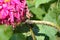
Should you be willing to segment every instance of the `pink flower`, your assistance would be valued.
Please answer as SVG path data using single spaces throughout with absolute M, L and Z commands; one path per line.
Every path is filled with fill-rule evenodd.
M 28 6 L 26 4 L 26 0 L 0 0 L 0 24 L 11 24 L 14 28 L 15 23 L 19 23 L 25 20 L 26 13 L 29 11 L 26 9 L 29 9 L 25 7 Z

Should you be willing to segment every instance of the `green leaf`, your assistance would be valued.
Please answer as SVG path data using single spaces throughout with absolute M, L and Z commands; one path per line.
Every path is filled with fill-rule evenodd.
M 47 37 L 45 36 L 49 36 L 47 38 L 49 37 L 50 38 L 45 40 L 57 40 L 56 37 L 57 29 L 56 29 L 52 27 L 47 25 L 42 25 L 44 24 L 40 25 L 42 24 L 37 24 L 37 26 L 39 29 L 38 34 L 39 34 L 41 35 L 36 37 L 38 40 L 42 38 L 39 38 L 39 37 L 44 35 L 45 39 Z M 51 10 L 51 11 L 48 12 L 48 15 L 47 13 L 43 20 L 51 22 L 57 24 L 57 17 L 58 17 L 56 12 Z M 36 33 L 36 28 L 35 31 Z M 44 39 L 43 37 L 42 39 Z
M 47 35 L 47 40 L 56 40 L 56 36 L 55 35 L 57 33 L 57 30 L 49 26 L 46 25 L 39 25 L 39 24 L 36 25 L 39 27 L 39 32 L 38 33 L 40 33 L 40 36 L 42 35 L 43 36 L 46 38 Z M 39 36 L 36 37 L 39 38 L 38 40 L 41 39 L 41 38 L 39 38 Z M 48 38 L 50 38 L 48 39 Z M 43 38 L 42 38 L 43 39 Z
M 40 8 L 37 8 L 34 7 L 30 8 L 30 9 L 33 14 L 35 14 L 36 17 L 33 17 L 39 19 L 43 19 L 43 15 L 47 13 L 46 12 Z
M 45 37 L 43 36 L 36 36 L 37 40 L 44 40 Z
M 26 37 L 32 35 L 28 33 L 29 31 L 29 27 L 25 24 L 22 23 L 16 27 L 14 31 L 14 33 L 10 39 L 11 40 L 26 40 Z
M 50 2 L 52 0 L 35 0 L 36 4 L 35 2 L 35 7 L 37 7 L 41 4 Z
M 35 5 L 35 0 L 27 0 L 27 4 L 29 8 L 36 6 Z
M 25 36 L 21 33 L 17 33 L 13 35 L 10 40 L 26 40 Z
M 52 10 L 53 11 L 49 11 L 47 15 L 46 13 L 46 16 L 44 18 L 45 21 L 53 22 L 53 23 L 57 24 L 57 18 L 58 16 L 56 12 Z
M 12 35 L 12 30 L 11 26 L 6 27 L 5 25 L 0 25 L 0 40 L 9 40 Z

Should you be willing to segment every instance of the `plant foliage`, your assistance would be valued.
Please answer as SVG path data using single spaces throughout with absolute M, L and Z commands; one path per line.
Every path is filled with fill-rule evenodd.
M 35 37 L 35 39 L 38 40 L 60 40 L 60 36 L 59 38 L 60 34 L 57 29 L 56 29 L 53 27 L 49 25 L 39 24 L 23 24 L 23 23 L 19 25 L 13 30 L 12 30 L 11 26 L 7 27 L 7 28 L 3 25 L 0 26 L 0 40 L 33 40 L 34 35 Z M 48 21 L 58 25 L 60 26 L 60 0 L 26 0 L 28 5 L 28 7 L 30 11 L 30 13 L 34 16 L 32 17 L 31 18 L 30 20 L 34 20 L 47 21 L 48 23 Z M 33 33 L 31 32 L 30 28 L 31 26 Z M 30 27 L 29 27 L 29 26 L 30 26 Z

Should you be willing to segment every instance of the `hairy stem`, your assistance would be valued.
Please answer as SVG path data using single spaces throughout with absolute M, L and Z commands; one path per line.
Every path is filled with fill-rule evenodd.
M 51 22 L 46 21 L 42 21 L 30 20 L 26 20 L 25 24 L 26 23 L 31 24 L 35 23 L 36 24 L 42 24 L 47 25 L 53 27 L 59 31 L 60 33 L 60 27 L 57 25 Z

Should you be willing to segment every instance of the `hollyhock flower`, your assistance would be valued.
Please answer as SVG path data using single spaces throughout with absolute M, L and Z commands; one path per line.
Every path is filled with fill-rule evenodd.
M 8 24 L 13 26 L 14 28 L 15 23 L 19 23 L 25 20 L 26 14 L 28 11 L 29 13 L 28 8 L 26 2 L 26 0 L 0 0 L 0 24 Z

